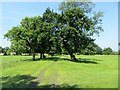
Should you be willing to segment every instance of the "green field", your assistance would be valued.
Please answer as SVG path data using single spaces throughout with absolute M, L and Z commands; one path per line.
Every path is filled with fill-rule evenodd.
M 15 88 L 19 87 L 22 88 L 31 87 L 29 88 L 35 87 L 39 88 L 40 87 L 46 87 L 51 88 L 55 87 L 74 88 L 117 88 L 118 86 L 118 56 L 116 55 L 94 55 L 96 56 L 88 55 L 76 55 L 76 56 L 79 60 L 79 62 L 74 62 L 70 61 L 70 59 L 68 55 L 63 55 L 59 56 L 56 56 L 48 57 L 45 59 L 34 61 L 31 60 L 31 56 L 1 56 L 2 58 L 2 87 L 5 88 Z

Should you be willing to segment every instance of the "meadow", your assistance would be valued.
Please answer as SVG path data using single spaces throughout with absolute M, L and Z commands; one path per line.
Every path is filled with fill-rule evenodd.
M 116 55 L 76 55 L 79 61 L 78 62 L 74 62 L 70 61 L 70 59 L 69 55 L 60 55 L 58 56 L 47 56 L 47 58 L 45 59 L 36 59 L 36 61 L 32 61 L 31 56 L 0 56 L 2 59 L 2 87 L 5 88 L 117 88 L 118 86 L 118 56 Z M 39 58 L 39 56 L 36 56 L 36 58 Z

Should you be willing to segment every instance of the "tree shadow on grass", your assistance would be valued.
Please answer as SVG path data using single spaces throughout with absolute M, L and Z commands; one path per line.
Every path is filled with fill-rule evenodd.
M 66 58 L 54 57 L 48 57 L 50 58 L 41 59 L 45 61 L 47 60 L 50 61 L 62 61 L 66 60 L 72 62 L 79 63 L 92 64 L 99 64 L 99 61 L 103 61 L 101 60 L 95 59 L 81 58 L 77 58 L 77 61 L 76 62 L 71 60 L 71 59 Z
M 45 60 L 50 61 L 58 61 L 62 58 L 58 57 L 48 57 L 41 60 L 47 61 Z
M 77 58 L 77 61 L 73 61 L 70 59 L 65 58 L 61 58 L 61 59 L 73 62 L 78 63 L 93 64 L 99 64 L 98 61 L 103 61 L 101 60 L 94 59 L 82 58 Z
M 57 57 L 45 57 L 47 58 L 39 59 L 41 58 L 36 58 L 35 61 L 57 61 L 61 58 Z M 34 61 L 31 59 L 24 59 L 21 61 Z
M 28 58 L 30 59 L 22 59 L 22 61 L 33 61 L 32 58 Z M 35 58 L 35 62 L 36 61 L 42 60 L 39 58 Z
M 76 62 L 71 60 L 71 59 L 66 58 L 56 57 L 52 56 L 54 57 L 47 57 L 43 59 L 38 58 L 37 57 L 35 61 L 65 61 L 63 60 L 71 61 L 76 63 L 80 63 L 91 64 L 100 64 L 98 62 L 103 60 L 94 59 L 90 58 L 92 59 L 84 58 L 77 58 L 77 61 Z M 26 60 L 22 60 L 25 61 L 32 61 L 32 59 L 24 59 Z
M 24 88 L 33 87 L 37 87 L 37 84 L 39 83 L 31 81 L 35 79 L 35 77 L 28 75 L 15 75 L 17 76 L 9 77 L 11 76 L 5 77 L 3 77 L 2 80 L 2 87 L 5 88 Z
M 80 63 L 91 64 L 99 64 L 97 61 L 99 60 L 93 59 L 82 58 L 78 58 L 78 61 L 76 61 Z
M 33 89 L 38 90 L 40 90 L 40 88 L 46 88 L 48 90 L 50 88 L 76 88 L 79 86 L 77 85 L 71 85 L 64 83 L 66 84 L 59 84 L 57 85 L 53 84 L 49 84 L 38 86 L 40 85 L 37 85 L 41 83 L 34 80 L 37 78 L 30 75 L 15 75 L 17 76 L 9 77 L 11 76 L 5 77 L 3 77 L 2 80 L 2 90 L 15 90 L 13 89 L 18 90 L 27 90 L 25 89 L 30 90 L 35 90 Z
M 42 88 L 76 88 L 80 85 L 75 85 L 63 84 L 56 85 L 54 84 L 50 84 L 46 85 L 39 86 Z

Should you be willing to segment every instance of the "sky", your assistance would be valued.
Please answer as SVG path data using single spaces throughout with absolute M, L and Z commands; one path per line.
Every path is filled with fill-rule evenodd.
M 3 35 L 9 31 L 13 26 L 17 26 L 20 25 L 20 21 L 25 17 L 31 17 L 35 16 L 42 15 L 46 8 L 49 7 L 55 11 L 55 12 L 59 12 L 58 9 L 60 2 L 2 2 L 2 6 L 1 4 L 0 2 L 0 6 L 3 8 L 1 9 L 0 7 L 0 11 L 2 14 L 0 14 L 1 15 L 2 15 L 2 18 L 0 17 L 0 35 L 0 46 L 4 47 L 9 46 L 10 46 L 10 42 L 6 39 L 5 40 Z M 103 11 L 104 13 L 104 17 L 102 18 L 103 22 L 102 21 L 102 26 L 104 30 L 104 32 L 101 32 L 99 37 L 96 37 L 95 35 L 96 40 L 95 41 L 99 46 L 103 48 L 110 47 L 115 51 L 119 50 L 118 49 L 118 3 L 116 2 L 94 2 L 96 5 L 97 6 L 93 9 L 96 11 Z M 1 23 L 2 20 L 2 25 Z

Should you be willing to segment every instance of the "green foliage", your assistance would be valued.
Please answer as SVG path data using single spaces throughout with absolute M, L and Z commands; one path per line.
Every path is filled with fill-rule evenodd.
M 20 40 L 16 42 L 17 41 L 14 41 L 10 42 L 12 43 L 10 48 L 12 52 L 15 52 L 17 56 L 18 55 L 23 55 L 21 54 L 26 52 L 26 49 L 27 47 L 24 40 Z
M 31 50 L 33 55 L 33 60 L 35 60 L 35 49 L 39 49 L 36 47 L 37 43 L 37 36 L 38 38 L 37 30 L 37 26 L 39 22 L 41 19 L 41 17 L 39 16 L 35 17 L 30 17 L 32 18 L 24 17 L 26 18 L 22 19 L 21 24 L 19 27 L 14 27 L 5 34 L 5 38 L 6 37 L 11 40 L 12 44 L 11 48 L 15 50 L 16 49 L 15 53 L 16 52 L 20 51 L 19 52 L 19 53 L 23 52 L 26 48 Z
M 98 54 L 102 55 L 102 48 L 97 45 L 96 43 L 92 42 L 90 42 L 86 48 L 81 51 L 82 54 L 87 55 L 93 55 Z
M 75 59 L 75 55 L 74 57 L 73 54 L 73 53 L 77 53 L 79 49 L 79 51 L 80 51 L 84 50 L 88 45 L 88 48 L 92 48 L 91 47 L 89 43 L 92 43 L 90 42 L 95 40 L 91 37 L 95 34 L 99 35 L 99 32 L 103 30 L 101 26 L 101 21 L 102 23 L 101 17 L 103 16 L 103 12 L 92 12 L 93 6 L 94 6 L 93 3 L 89 2 L 91 3 L 81 2 L 64 2 L 62 3 L 61 3 L 59 8 L 62 12 L 58 19 L 59 19 L 59 23 L 61 26 L 60 34 L 62 45 L 63 43 L 63 46 L 68 53 L 69 53 L 72 58 L 73 55 L 74 58 L 72 59 Z M 88 53 L 90 52 L 92 53 L 94 54 L 93 49 L 92 52 L 91 51 L 90 49 L 84 51 Z M 94 15 L 90 17 L 89 14 L 91 13 Z M 62 18 L 62 22 L 61 20 Z
M 111 55 L 113 51 L 109 46 L 108 48 L 104 48 L 103 53 L 105 55 Z
M 4 55 L 10 55 L 10 48 L 9 47 L 5 47 L 4 49 L 3 47 L 3 51 Z
M 42 16 L 26 17 L 21 21 L 19 26 L 14 27 L 5 34 L 5 37 L 9 39 L 11 42 L 11 48 L 16 54 L 20 54 L 25 52 L 29 50 L 30 51 L 31 51 L 33 56 L 33 60 L 35 60 L 35 54 L 36 52 L 41 54 L 40 58 L 45 58 L 44 53 L 54 54 L 57 53 L 61 54 L 62 52 L 70 54 L 71 58 L 71 59 L 76 60 L 75 56 L 74 54 L 83 50 L 88 46 L 89 48 L 92 47 L 88 44 L 95 40 L 91 37 L 96 34 L 99 35 L 99 32 L 103 30 L 101 26 L 101 22 L 102 22 L 101 18 L 103 15 L 103 13 L 101 12 L 92 12 L 94 5 L 92 2 L 62 2 L 60 5 L 59 9 L 61 10 L 61 13 L 58 14 L 49 8 L 46 9 Z M 90 50 L 86 50 L 85 53 L 86 51 L 88 52 Z M 89 14 L 92 14 L 90 17 Z M 94 51 L 93 54 L 95 53 Z
M 98 54 L 102 55 L 103 53 L 103 52 L 102 48 L 97 45 L 96 50 L 96 54 Z
M 90 13 L 95 6 L 95 4 L 89 1 L 90 2 L 79 2 L 76 0 L 66 0 L 66 2 L 62 2 L 59 7 L 59 10 L 64 11 L 68 9 L 72 9 L 76 7 L 80 8 L 86 13 Z
M 114 51 L 110 54 L 113 55 L 119 55 L 119 52 L 116 52 Z
M 80 38 L 79 40 L 80 36 L 78 32 L 75 28 L 71 27 L 67 27 L 67 26 L 61 30 L 60 33 L 61 40 L 63 44 L 63 46 L 68 52 L 69 53 L 73 52 L 73 53 L 78 50 L 78 48 L 80 45 L 79 46 L 80 42 Z

